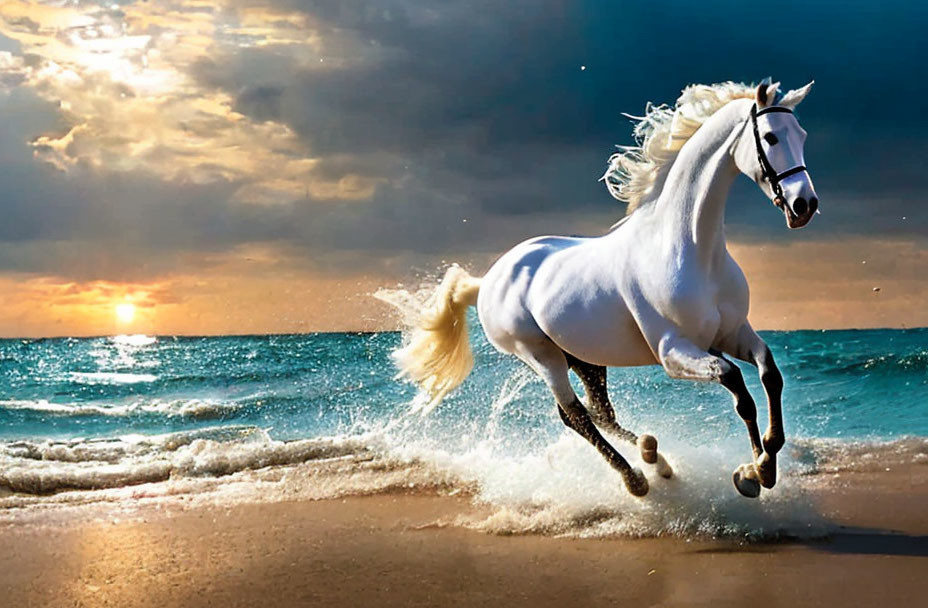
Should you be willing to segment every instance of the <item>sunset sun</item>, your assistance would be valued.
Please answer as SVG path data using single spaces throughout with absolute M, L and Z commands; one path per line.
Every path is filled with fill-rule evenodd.
M 127 324 L 131 323 L 134 320 L 136 308 L 133 304 L 126 302 L 116 305 L 115 310 L 115 314 L 116 318 L 120 323 Z

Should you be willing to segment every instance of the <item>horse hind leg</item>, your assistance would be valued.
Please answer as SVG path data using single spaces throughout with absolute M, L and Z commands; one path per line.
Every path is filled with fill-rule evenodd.
M 628 491 L 635 496 L 641 497 L 648 493 L 649 485 L 643 473 L 630 465 L 620 453 L 601 435 L 587 410 L 580 402 L 570 383 L 567 362 L 563 352 L 549 341 L 529 345 L 521 344 L 517 351 L 517 355 L 542 377 L 554 394 L 559 414 L 563 422 L 593 445 L 614 469 L 621 474 Z
M 613 406 L 608 396 L 607 383 L 607 372 L 605 367 L 588 363 L 565 352 L 569 367 L 576 373 L 584 387 L 588 409 L 596 425 L 630 443 L 637 445 L 645 462 L 656 465 L 660 477 L 671 478 L 673 473 L 672 467 L 658 451 L 657 438 L 646 433 L 640 436 L 618 424 Z

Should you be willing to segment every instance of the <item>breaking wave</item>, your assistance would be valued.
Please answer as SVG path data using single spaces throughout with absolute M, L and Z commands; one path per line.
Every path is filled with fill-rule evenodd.
M 676 470 L 674 479 L 662 480 L 629 449 L 622 450 L 648 475 L 652 490 L 645 499 L 630 497 L 616 473 L 583 440 L 565 431 L 538 453 L 505 454 L 493 440 L 478 440 L 465 451 L 447 450 L 432 442 L 405 440 L 407 427 L 423 420 L 410 418 L 377 433 L 288 441 L 273 440 L 265 430 L 252 427 L 221 427 L 155 436 L 125 436 L 107 440 L 31 441 L 6 442 L 0 448 L 0 505 L 0 520 L 28 509 L 83 505 L 123 500 L 170 500 L 179 496 L 210 503 L 329 498 L 390 492 L 469 495 L 480 509 L 459 515 L 452 524 L 495 534 L 533 534 L 586 537 L 644 536 L 721 537 L 814 537 L 826 535 L 831 529 L 816 509 L 814 488 L 817 475 L 850 470 L 881 470 L 889 461 L 907 464 L 928 463 L 928 439 L 912 438 L 880 443 L 801 440 L 786 451 L 779 485 L 753 502 L 737 495 L 729 476 L 744 454 L 725 444 L 695 446 L 664 440 L 661 447 Z
M 587 443 L 560 423 L 545 386 L 514 360 L 497 355 L 477 331 L 473 339 L 477 364 L 473 376 L 428 418 L 409 413 L 415 390 L 393 380 L 388 354 L 401 341 L 397 334 L 348 334 L 203 338 L 155 338 L 0 341 L 0 521 L 23 521 L 55 509 L 84 511 L 90 505 L 125 508 L 150 502 L 229 505 L 239 502 L 316 499 L 395 492 L 465 495 L 472 503 L 451 524 L 497 534 L 534 534 L 580 536 L 818 536 L 830 532 L 816 505 L 817 490 L 845 472 L 878 472 L 890 467 L 928 464 L 928 412 L 924 407 L 924 329 L 904 332 L 792 332 L 767 334 L 788 380 L 784 399 L 789 435 L 776 488 L 753 501 L 740 497 L 731 484 L 732 471 L 751 456 L 742 424 L 731 410 L 730 397 L 719 387 L 670 382 L 659 369 L 643 368 L 610 373 L 610 390 L 624 426 L 656 435 L 676 475 L 666 481 L 638 459 L 638 449 L 616 442 L 616 447 L 649 477 L 651 491 L 643 500 L 629 496 L 620 478 Z M 886 394 L 893 394 L 893 416 L 886 416 Z M 748 386 L 757 393 L 757 379 L 747 375 Z
M 30 411 L 48 415 L 71 416 L 101 416 L 124 417 L 146 413 L 174 417 L 187 417 L 205 419 L 217 417 L 245 406 L 241 403 L 202 399 L 183 399 L 165 400 L 155 399 L 119 404 L 71 403 L 56 403 L 45 400 L 20 400 L 0 401 L 0 409 Z

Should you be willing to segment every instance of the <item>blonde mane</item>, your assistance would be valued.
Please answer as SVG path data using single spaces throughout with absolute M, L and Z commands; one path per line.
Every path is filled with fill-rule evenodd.
M 740 98 L 754 98 L 755 86 L 730 81 L 712 85 L 690 85 L 684 89 L 674 106 L 647 104 L 644 117 L 629 117 L 638 121 L 633 130 L 636 146 L 619 146 L 620 151 L 610 157 L 609 166 L 602 179 L 613 197 L 627 203 L 627 215 L 632 213 L 646 203 L 657 198 L 668 172 L 681 148 L 712 115 L 731 101 Z

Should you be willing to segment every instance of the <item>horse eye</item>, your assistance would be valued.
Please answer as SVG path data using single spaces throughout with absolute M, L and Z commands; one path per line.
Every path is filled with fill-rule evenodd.
M 775 134 L 771 133 L 768 133 L 764 135 L 765 142 L 766 141 L 770 146 L 775 145 L 778 143 L 778 139 Z

